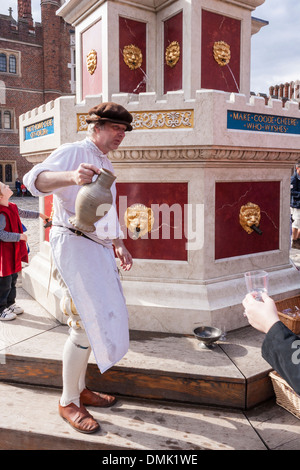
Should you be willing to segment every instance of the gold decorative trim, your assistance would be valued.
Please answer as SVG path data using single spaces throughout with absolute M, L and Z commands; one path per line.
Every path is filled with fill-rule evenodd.
M 88 127 L 88 125 L 86 121 L 86 117 L 88 116 L 88 113 L 83 113 L 85 114 L 77 114 L 77 130 L 78 132 L 83 131 L 87 131 Z
M 167 47 L 165 53 L 165 57 L 167 65 L 172 68 L 176 65 L 179 60 L 180 56 L 180 46 L 178 42 L 176 41 L 172 41 Z
M 134 70 L 140 67 L 141 67 L 143 58 L 141 50 L 136 46 L 132 44 L 125 46 L 123 50 L 123 58 L 126 65 L 132 70 Z
M 194 124 L 194 110 L 168 110 L 166 111 L 151 111 L 131 112 L 133 117 L 133 121 L 132 126 L 134 130 L 159 129 L 172 129 L 189 128 L 193 128 Z
M 194 127 L 194 110 L 167 110 L 165 111 L 149 111 L 131 112 L 133 119 L 132 126 L 134 130 L 146 130 L 153 129 L 157 130 L 162 129 L 184 129 L 182 128 L 190 129 Z M 81 114 L 77 114 L 77 132 L 86 131 L 88 127 L 86 121 L 87 113 L 83 113 Z
M 223 41 L 218 41 L 214 43 L 213 48 L 213 53 L 215 61 L 221 66 L 224 66 L 228 64 L 231 58 L 231 56 L 230 45 Z
M 93 48 L 88 54 L 86 58 L 87 69 L 90 74 L 93 75 L 97 67 L 97 53 Z

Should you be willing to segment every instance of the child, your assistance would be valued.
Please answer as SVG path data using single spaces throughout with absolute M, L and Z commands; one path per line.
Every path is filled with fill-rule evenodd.
M 21 187 L 22 197 L 24 197 L 26 193 L 27 189 L 25 185 L 23 184 L 21 184 Z
M 40 217 L 45 220 L 48 217 L 35 211 L 24 211 L 18 208 L 16 204 L 8 202 L 13 193 L 7 184 L 0 182 L 0 321 L 14 320 L 17 315 L 23 313 L 23 309 L 15 304 L 16 294 L 16 285 L 18 274 L 22 268 L 22 261 L 28 262 L 28 256 L 26 244 L 27 236 L 23 232 L 20 216 L 26 218 L 35 218 Z

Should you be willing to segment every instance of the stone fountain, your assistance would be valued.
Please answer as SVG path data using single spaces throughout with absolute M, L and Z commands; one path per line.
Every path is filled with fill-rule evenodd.
M 68 23 L 74 24 L 76 33 L 77 81 L 76 96 L 62 97 L 20 116 L 20 144 L 22 156 L 34 163 L 41 161 L 61 144 L 85 138 L 87 129 L 85 118 L 89 109 L 102 101 L 114 101 L 126 107 L 134 115 L 133 131 L 126 136 L 121 147 L 110 154 L 117 176 L 119 215 L 128 247 L 134 258 L 134 268 L 121 276 L 130 316 L 131 329 L 190 334 L 197 325 L 213 326 L 231 331 L 246 324 L 241 303 L 246 291 L 243 272 L 262 268 L 270 274 L 270 293 L 275 300 L 299 293 L 299 273 L 289 260 L 290 238 L 289 194 L 291 169 L 300 156 L 300 115 L 298 102 L 288 101 L 284 107 L 281 100 L 250 96 L 250 60 L 251 38 L 266 22 L 252 18 L 251 14 L 264 0 L 125 0 L 119 3 L 109 0 L 70 0 L 57 11 Z M 50 264 L 48 232 L 42 232 L 40 252 L 23 272 L 23 287 L 58 319 L 64 321 L 59 308 L 60 290 L 53 278 L 49 285 Z M 43 212 L 51 212 L 52 195 L 40 200 Z

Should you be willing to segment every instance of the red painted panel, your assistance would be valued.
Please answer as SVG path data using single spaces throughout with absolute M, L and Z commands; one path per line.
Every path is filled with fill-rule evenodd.
M 241 24 L 240 20 L 203 10 L 202 11 L 202 36 L 201 59 L 201 88 L 222 90 L 229 92 L 238 92 L 240 87 L 240 46 Z M 214 43 L 220 41 L 224 41 L 230 46 L 231 56 L 230 62 L 224 66 L 220 66 L 215 60 L 213 54 L 213 47 Z
M 126 238 L 124 242 L 134 258 L 147 259 L 172 260 L 176 260 L 187 261 L 185 228 L 184 227 L 184 208 L 188 201 L 188 187 L 187 183 L 142 183 L 117 183 L 119 217 L 121 226 Z M 132 234 L 128 231 L 124 219 L 125 210 L 132 205 L 139 203 L 152 208 L 154 215 L 154 224 L 151 232 L 136 240 L 132 239 Z
M 44 197 L 44 212 L 49 218 L 52 214 L 53 206 L 53 195 L 49 195 Z M 50 228 L 46 228 L 48 229 L 45 229 L 45 241 L 49 241 L 49 236 Z
M 94 95 L 102 93 L 102 43 L 101 36 L 102 24 L 100 19 L 98 22 L 82 33 L 82 95 L 83 99 L 88 95 Z M 97 67 L 94 73 L 91 75 L 87 69 L 86 58 L 89 53 L 93 48 L 97 53 Z
M 120 92 L 131 93 L 140 93 L 146 91 L 146 76 L 147 72 L 146 67 L 146 23 L 133 20 L 127 18 L 119 17 L 119 62 L 120 84 Z M 123 54 L 123 50 L 125 46 L 131 45 L 131 44 L 137 47 L 141 50 L 143 58 L 142 65 L 138 68 L 133 70 L 128 67 L 124 61 Z
M 215 259 L 219 259 L 256 253 L 279 249 L 280 215 L 280 182 L 276 181 L 265 181 L 263 182 L 236 182 L 216 183 L 215 194 Z M 261 214 L 260 227 L 262 235 L 253 232 L 249 234 L 241 227 L 239 220 L 239 215 L 241 206 L 246 204 L 252 202 L 260 207 Z
M 182 89 L 182 55 L 183 51 L 182 44 L 182 21 L 183 17 L 182 12 L 180 12 L 164 22 L 164 52 L 163 50 L 164 58 L 164 93 L 167 93 L 169 91 L 174 91 Z M 166 62 L 165 57 L 165 50 L 171 42 L 176 41 L 180 44 L 180 57 L 177 63 L 174 67 L 170 67 Z

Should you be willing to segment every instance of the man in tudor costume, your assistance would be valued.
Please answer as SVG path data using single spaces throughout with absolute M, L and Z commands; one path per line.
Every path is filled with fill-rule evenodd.
M 27 235 L 23 233 L 23 228 L 20 217 L 29 218 L 35 218 L 40 217 L 46 220 L 46 216 L 35 211 L 29 211 L 19 210 L 16 204 L 8 202 L 13 193 L 7 184 L 0 182 L 0 321 L 14 320 L 17 315 L 23 313 L 23 309 L 15 304 L 16 295 L 16 285 L 18 274 L 22 268 L 22 262 L 28 262 L 28 253 L 26 243 L 27 239 Z
M 53 217 L 50 235 L 50 243 L 53 262 L 53 274 L 62 288 L 61 310 L 68 316 L 69 333 L 63 352 L 63 391 L 59 403 L 59 415 L 76 430 L 85 433 L 94 433 L 100 429 L 100 425 L 87 410 L 85 406 L 96 406 L 103 407 L 112 406 L 116 400 L 113 396 L 89 390 L 86 386 L 85 379 L 91 349 L 102 374 L 127 354 L 129 344 L 128 313 L 116 262 L 116 256 L 120 261 L 120 267 L 126 271 L 132 268 L 132 258 L 123 241 L 123 234 L 118 221 L 116 206 L 116 186 L 114 181 L 111 188 L 114 203 L 106 215 L 95 224 L 95 231 L 86 233 L 75 230 L 68 219 L 75 214 L 75 202 L 81 186 L 92 182 L 95 174 L 100 174 L 102 168 L 113 172 L 113 167 L 108 157 L 109 152 L 118 149 L 125 136 L 125 132 L 133 130 L 131 124 L 133 117 L 123 106 L 112 102 L 106 102 L 98 105 L 91 109 L 86 120 L 89 125 L 87 138 L 80 141 L 62 145 L 41 163 L 37 164 L 24 177 L 24 182 L 31 194 L 42 197 L 53 194 Z

